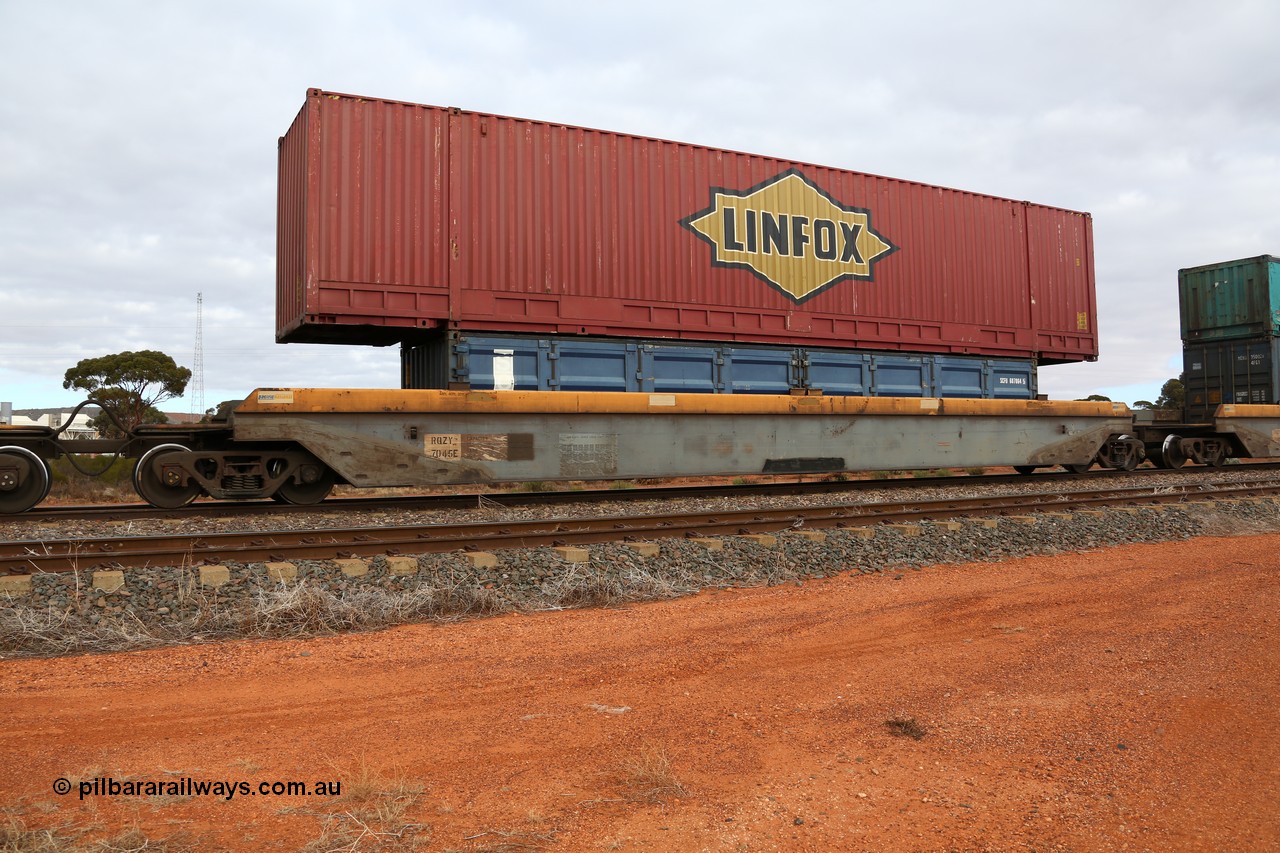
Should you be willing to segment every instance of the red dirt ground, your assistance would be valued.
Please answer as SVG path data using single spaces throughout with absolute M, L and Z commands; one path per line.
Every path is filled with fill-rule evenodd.
M 411 824 L 422 849 L 595 851 L 1280 850 L 1280 535 L 1121 547 L 1087 554 L 905 571 L 900 577 L 850 575 L 794 586 L 726 592 L 623 608 L 516 616 L 307 640 L 232 642 L 146 652 L 0 662 L 0 799 L 29 827 L 92 827 L 82 842 L 134 825 L 155 841 L 183 832 L 196 849 L 298 849 L 321 835 L 325 815 L 352 812 L 381 832 Z M 52 793 L 55 777 L 90 780 L 97 776 L 133 781 L 342 780 L 344 797 L 88 797 Z M 403 817 L 368 823 L 371 808 L 394 799 L 370 794 L 371 782 L 411 790 Z M 314 849 L 399 849 L 388 836 L 347 834 Z M 915 720 L 926 731 L 919 741 L 890 732 L 888 720 Z M 640 779 L 633 766 L 647 763 L 655 778 Z

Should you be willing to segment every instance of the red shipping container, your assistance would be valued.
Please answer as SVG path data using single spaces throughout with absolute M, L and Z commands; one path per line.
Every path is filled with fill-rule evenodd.
M 1098 353 L 1091 217 L 1084 213 L 827 167 L 618 133 L 311 90 L 296 120 L 280 142 L 277 295 L 278 341 L 374 344 L 421 341 L 440 329 L 746 342 L 1037 358 L 1041 364 L 1093 360 Z

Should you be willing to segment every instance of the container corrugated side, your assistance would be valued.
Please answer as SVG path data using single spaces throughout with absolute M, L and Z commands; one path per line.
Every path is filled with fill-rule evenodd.
M 1190 421 L 1206 422 L 1211 419 L 1219 404 L 1280 404 L 1280 336 L 1264 336 L 1249 340 L 1195 342 L 1184 344 L 1184 381 L 1186 418 Z
M 277 252 L 277 287 L 276 292 L 277 336 L 282 339 L 298 331 L 306 320 L 307 237 L 310 232 L 306 220 L 308 209 L 306 192 L 309 169 L 306 161 L 308 136 L 304 123 L 312 112 L 304 107 L 285 136 L 280 139 L 278 151 Z
M 282 246 L 282 257 L 305 256 L 304 305 L 282 298 L 279 340 L 356 343 L 410 341 L 426 329 L 708 340 L 1029 357 L 1048 363 L 1092 359 L 1097 355 L 1091 222 L 1087 214 L 822 166 L 636 136 L 484 114 L 313 92 L 290 135 L 305 132 L 311 157 L 281 164 L 282 206 L 304 184 L 306 234 L 286 233 L 304 249 Z M 780 226 L 781 241 L 767 242 L 765 210 Z
M 354 328 L 359 342 L 385 344 L 399 340 L 403 330 L 386 326 L 433 327 L 449 313 L 447 228 L 447 110 L 339 96 L 313 90 L 296 120 L 279 143 L 277 279 L 277 339 L 283 341 L 348 342 Z
M 1250 338 L 1265 335 L 1280 335 L 1280 259 L 1269 255 L 1179 270 L 1179 296 L 1182 339 L 1186 342 Z

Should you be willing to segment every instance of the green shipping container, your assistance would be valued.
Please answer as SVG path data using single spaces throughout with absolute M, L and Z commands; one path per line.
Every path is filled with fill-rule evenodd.
M 1266 255 L 1257 257 L 1179 270 L 1179 286 L 1181 335 L 1184 342 L 1211 341 L 1280 336 L 1280 260 L 1273 256 Z

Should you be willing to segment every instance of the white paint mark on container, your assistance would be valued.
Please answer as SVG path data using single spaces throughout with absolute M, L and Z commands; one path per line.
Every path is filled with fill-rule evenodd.
M 505 391 L 511 391 L 516 389 L 515 370 L 515 354 L 513 349 L 495 349 L 493 356 L 493 366 L 494 390 Z

